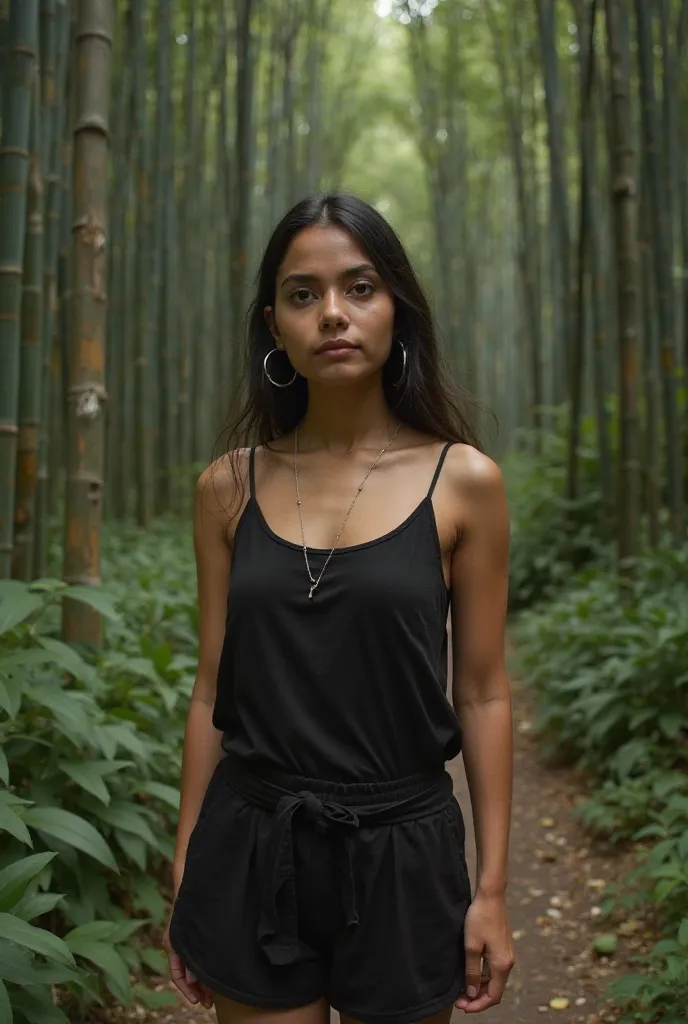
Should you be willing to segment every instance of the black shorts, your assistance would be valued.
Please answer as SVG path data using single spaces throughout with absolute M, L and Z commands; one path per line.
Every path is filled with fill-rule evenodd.
M 258 1008 L 291 1009 L 324 998 L 338 1012 L 369 1024 L 410 1024 L 450 1006 L 464 990 L 464 922 L 471 895 L 464 850 L 464 820 L 446 772 L 432 790 L 418 777 L 391 783 L 347 785 L 282 776 L 272 796 L 257 786 L 244 785 L 249 775 L 223 760 L 212 778 L 188 848 L 184 877 L 171 920 L 171 944 L 184 963 L 214 992 Z

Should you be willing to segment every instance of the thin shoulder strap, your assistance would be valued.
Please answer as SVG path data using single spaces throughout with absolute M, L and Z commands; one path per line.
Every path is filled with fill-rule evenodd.
M 435 489 L 438 480 L 449 448 L 455 443 L 452 441 L 448 441 L 445 445 L 442 450 L 429 488 L 427 497 L 431 498 Z
M 250 448 L 249 472 L 250 496 L 255 497 L 255 447 Z

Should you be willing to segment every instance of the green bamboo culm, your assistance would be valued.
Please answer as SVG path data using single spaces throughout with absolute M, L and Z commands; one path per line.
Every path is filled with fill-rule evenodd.
M 53 340 L 58 305 L 57 290 L 57 273 L 62 193 L 62 144 L 66 117 L 65 96 L 70 38 L 69 6 L 67 0 L 57 0 L 55 7 L 55 67 L 56 83 L 53 96 L 49 91 L 49 82 L 44 79 L 42 89 L 45 107 L 43 116 L 44 202 L 43 318 L 42 329 L 42 379 L 40 387 L 41 412 L 39 429 L 36 504 L 33 537 L 33 577 L 47 576 L 47 526 L 49 510 L 49 442 L 51 418 L 54 422 L 54 402 L 52 375 Z M 56 445 L 58 431 L 53 431 L 51 444 Z
M 20 379 L 18 421 L 17 465 L 14 522 L 14 545 L 12 571 L 13 577 L 27 581 L 32 578 L 38 455 L 38 440 L 41 411 L 41 334 L 43 307 L 43 253 L 44 239 L 43 202 L 44 188 L 41 162 L 41 102 L 39 77 L 34 76 L 30 145 L 30 158 L 27 195 L 27 217 L 21 317 Z
M 64 559 L 63 575 L 66 581 L 94 587 L 100 585 L 100 546 L 104 462 L 105 346 L 107 305 L 106 280 L 108 173 L 110 157 L 109 120 L 114 12 L 114 0 L 78 0 L 75 31 L 74 73 L 76 94 L 74 128 L 71 288 L 67 374 L 68 397 L 67 422 L 68 429 Z M 63 603 L 63 635 L 66 641 L 98 645 L 101 640 L 100 618 L 87 604 L 67 599 Z
M 38 0 L 12 0 L 7 37 L 7 55 L 2 94 L 3 101 L 2 138 L 0 146 L 0 579 L 11 575 L 14 538 L 14 510 L 18 429 L 22 292 L 26 226 L 27 191 L 33 87 L 37 69 L 38 41 Z

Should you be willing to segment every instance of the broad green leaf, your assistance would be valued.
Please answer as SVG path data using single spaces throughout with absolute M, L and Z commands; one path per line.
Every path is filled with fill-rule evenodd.
M 0 677 L 0 707 L 10 719 L 14 719 L 19 713 L 20 708 L 22 708 L 22 699 L 24 695 L 22 687 L 16 679 L 11 682 L 4 682 Z M 2 670 L 0 667 L 0 676 L 2 676 Z
M 22 584 L 23 591 L 18 589 L 13 595 L 5 594 L 0 596 L 0 635 L 6 633 L 34 615 L 44 607 L 45 601 L 40 595 L 29 592 L 27 586 Z
M 63 941 L 44 929 L 36 927 L 11 914 L 5 913 L 0 913 L 0 936 L 20 946 L 31 950 L 44 956 L 48 959 L 72 965 L 74 961 L 71 952 Z
M 108 726 L 96 725 L 93 731 L 94 738 L 106 758 L 110 760 L 114 759 L 117 752 L 118 745 L 116 740 L 108 731 Z
M 46 577 L 31 581 L 29 585 L 31 592 L 58 593 L 67 589 L 69 585 L 63 580 L 58 578 Z
M 16 648 L 9 654 L 0 657 L 0 674 L 16 676 L 21 674 L 27 669 L 54 664 L 55 659 L 51 652 L 41 647 Z
M 25 822 L 7 804 L 0 800 L 0 832 L 4 831 L 10 834 L 15 838 L 26 845 L 33 847 L 33 842 Z
M 78 654 L 76 650 L 63 642 L 51 637 L 38 637 L 39 641 L 47 654 L 52 655 L 52 663 L 68 672 L 76 679 L 88 686 L 92 685 L 97 676 L 94 668 L 90 665 Z
M 117 744 L 136 756 L 142 757 L 146 757 L 146 750 L 141 740 L 137 734 L 136 729 L 122 723 L 114 723 L 101 726 L 101 732 L 116 742 Z
M 68 692 L 58 687 L 47 684 L 29 684 L 26 688 L 26 695 L 41 705 L 49 709 L 54 715 L 80 738 L 88 739 L 92 733 L 92 726 L 83 703 L 81 694 Z
M 141 872 L 146 871 L 149 846 L 143 839 L 129 832 L 121 830 L 116 830 L 115 835 L 117 842 L 126 855 L 137 865 Z
M 678 933 L 678 941 L 681 946 L 688 949 L 688 918 L 684 918 L 681 923 Z
M 150 947 L 146 947 L 140 951 L 140 958 L 144 965 L 153 973 L 159 975 L 164 975 L 167 970 L 167 959 L 161 950 Z
M 13 994 L 14 1008 L 20 1011 L 31 1024 L 69 1024 L 69 1020 L 63 1011 L 53 1003 L 50 990 L 47 986 L 43 988 L 35 988 L 20 990 Z
M 83 761 L 85 762 L 59 762 L 60 769 L 82 788 L 93 795 L 106 805 L 111 801 L 110 793 L 103 779 L 103 773 L 96 768 L 93 762 Z
M 177 997 L 171 991 L 154 991 L 141 984 L 134 985 L 134 995 L 137 1001 L 143 1004 L 147 1009 L 154 1010 L 161 1009 L 168 1006 L 178 1005 Z
M 71 939 L 69 946 L 73 954 L 94 963 L 105 974 L 108 981 L 113 984 L 108 986 L 122 1003 L 126 1004 L 131 1001 L 131 988 L 128 969 L 121 957 L 113 947 L 107 944 L 86 939 Z
M 34 984 L 37 980 L 33 956 L 24 949 L 5 939 L 0 938 L 0 978 L 21 985 Z
M 118 872 L 116 862 L 106 842 L 97 830 L 86 820 L 68 811 L 55 807 L 34 807 L 25 812 L 24 819 L 28 825 L 49 836 L 55 837 L 68 845 L 80 850 L 106 866 Z
M 14 1018 L 12 1008 L 6 988 L 3 981 L 0 978 L 0 1021 L 2 1021 L 6 1024 L 13 1024 Z
M 134 907 L 147 913 L 155 924 L 161 924 L 165 918 L 167 909 L 158 883 L 147 874 L 142 874 L 133 879 L 132 886 Z
M 112 595 L 98 587 L 93 587 L 79 585 L 71 587 L 61 595 L 87 604 L 105 617 L 118 622 L 121 617 L 116 608 Z
M 13 908 L 13 913 L 24 920 L 30 922 L 43 915 L 49 913 L 65 899 L 65 894 L 56 893 L 28 892 Z
M 144 816 L 138 812 L 133 804 L 120 803 L 98 810 L 98 817 L 115 828 L 134 834 L 152 846 L 156 846 L 156 838 Z
M 27 856 L 12 863 L 0 871 L 0 911 L 10 911 L 23 896 L 29 884 L 40 874 L 43 869 L 57 854 L 50 852 Z
M 178 789 L 172 786 L 153 780 L 140 783 L 138 788 L 140 792 L 144 792 L 161 800 L 177 811 L 180 805 L 180 793 Z
M 154 666 L 149 660 L 139 657 L 129 657 L 118 655 L 109 659 L 108 667 L 115 670 L 147 680 L 156 686 L 160 683 L 160 678 Z
M 9 767 L 6 755 L 3 748 L 0 746 L 0 778 L 5 785 L 9 785 Z
M 62 985 L 71 982 L 81 985 L 83 976 L 85 972 L 81 969 L 77 967 L 71 968 L 61 964 L 51 963 L 41 963 L 35 962 L 33 966 L 34 974 L 36 978 L 36 983 L 47 985 Z
M 9 685 L 0 678 L 0 708 L 7 714 L 10 719 L 16 719 L 21 708 L 23 693 L 22 688 L 18 681 L 14 681 Z M 2 667 L 0 664 L 0 677 L 2 674 Z
M 147 922 L 140 920 L 104 921 L 93 921 L 73 929 L 64 937 L 64 941 L 72 948 L 87 942 L 108 942 L 114 944 L 126 941 L 140 929 Z

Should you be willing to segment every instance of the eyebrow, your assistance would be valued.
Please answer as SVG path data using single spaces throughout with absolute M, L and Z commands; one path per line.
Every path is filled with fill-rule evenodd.
M 289 283 L 311 283 L 319 280 L 318 274 L 304 273 L 293 273 L 286 276 L 279 287 L 283 287 Z M 354 276 L 361 273 L 370 272 L 377 273 L 375 267 L 369 263 L 362 263 L 355 266 L 349 267 L 341 274 L 341 278 L 346 278 Z

